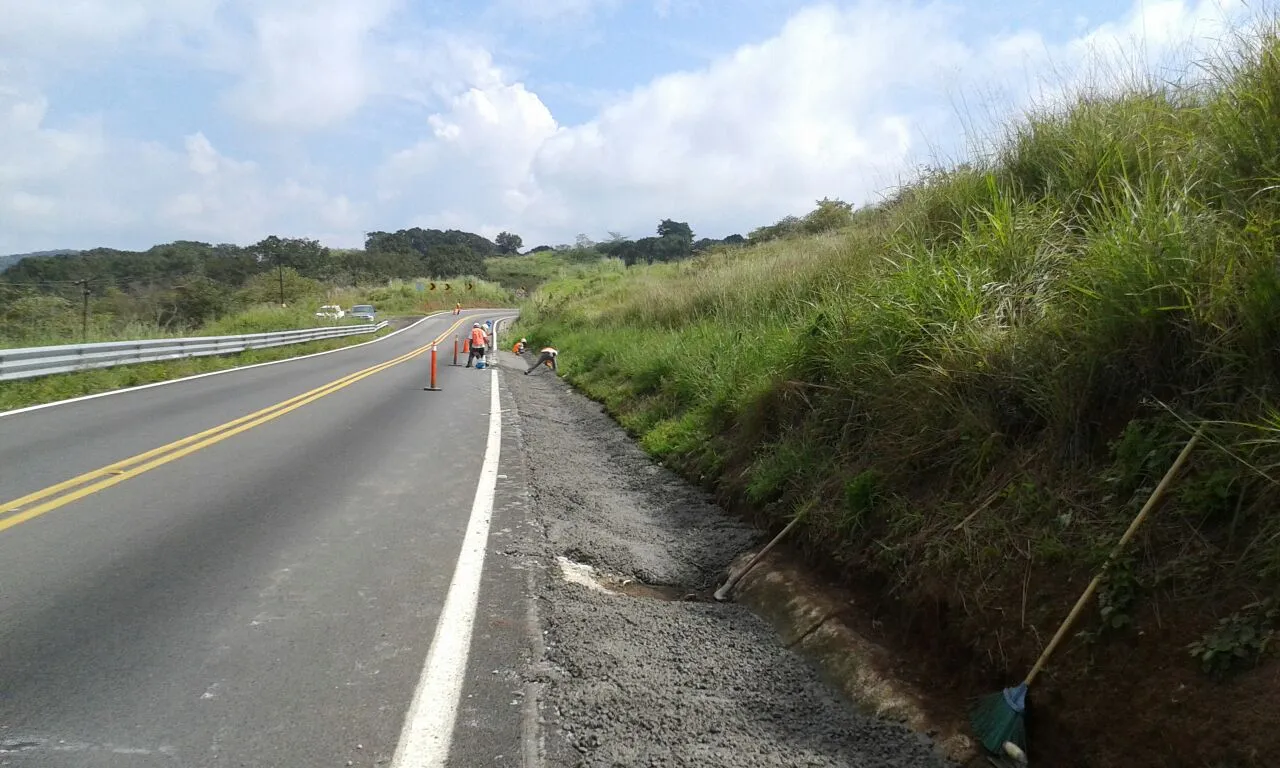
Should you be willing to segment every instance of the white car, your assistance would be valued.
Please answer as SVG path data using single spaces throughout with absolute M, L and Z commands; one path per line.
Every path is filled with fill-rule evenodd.
M 335 319 L 341 319 L 346 315 L 345 311 L 336 305 L 323 305 L 315 314 L 316 317 Z

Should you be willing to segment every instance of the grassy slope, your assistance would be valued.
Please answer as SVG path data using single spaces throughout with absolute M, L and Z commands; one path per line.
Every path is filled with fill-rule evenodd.
M 801 507 L 811 509 L 797 546 L 817 563 L 851 582 L 872 583 L 904 607 L 895 615 L 952 658 L 955 690 L 973 694 L 1020 678 L 1187 437 L 1188 423 L 1209 422 L 1214 446 L 1202 450 L 1093 605 L 1082 630 L 1038 684 L 1039 700 L 1053 702 L 1035 734 L 1040 765 L 1263 765 L 1280 746 L 1277 730 L 1238 710 L 1277 705 L 1276 665 L 1256 653 L 1277 616 L 1257 604 L 1280 586 L 1280 492 L 1280 271 L 1280 45 L 1272 34 L 1223 69 L 1210 87 L 1155 88 L 1079 101 L 1062 113 L 1033 115 L 1012 129 L 1001 151 L 991 159 L 925 179 L 879 209 L 861 212 L 852 230 L 697 258 L 689 263 L 597 272 L 544 285 L 524 311 L 522 334 L 560 348 L 563 375 L 606 405 L 649 449 L 777 526 Z M 958 532 L 954 527 L 992 496 L 991 504 Z
M 515 256 L 492 257 L 485 260 L 485 271 L 489 279 L 512 291 L 522 290 L 531 291 L 549 280 L 580 276 L 599 268 L 600 256 L 593 250 L 572 248 L 562 251 L 545 251 Z

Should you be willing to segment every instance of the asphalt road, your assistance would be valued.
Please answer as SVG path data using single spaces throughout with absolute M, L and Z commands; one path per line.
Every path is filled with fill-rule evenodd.
M 458 319 L 444 314 L 375 343 L 319 356 L 0 417 L 0 766 L 299 766 L 388 765 L 395 754 L 468 530 L 489 436 L 493 373 L 451 367 L 453 332 L 442 343 L 438 392 L 426 392 L 429 358 L 423 353 L 382 369 L 374 368 L 420 349 Z M 488 564 L 457 728 L 451 765 L 519 765 L 522 709 L 493 670 L 519 667 L 523 614 L 500 596 L 520 590 Z M 449 705 L 428 691 L 422 697 L 432 712 Z M 137 455 L 203 434 L 131 463 Z

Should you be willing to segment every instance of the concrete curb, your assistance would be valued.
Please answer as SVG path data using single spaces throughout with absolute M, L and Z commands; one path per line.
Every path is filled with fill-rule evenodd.
M 903 723 L 907 727 L 934 740 L 942 754 L 961 765 L 974 763 L 980 758 L 976 745 L 966 732 L 966 724 L 927 708 L 925 697 L 909 683 L 893 678 L 889 652 L 853 630 L 842 618 L 856 608 L 826 593 L 814 577 L 776 553 L 770 553 L 738 582 L 732 597 L 769 622 L 781 636 L 785 645 L 810 660 L 828 682 L 837 688 L 860 712 L 886 720 Z M 730 565 L 730 573 L 737 573 L 756 553 L 750 552 L 741 555 Z

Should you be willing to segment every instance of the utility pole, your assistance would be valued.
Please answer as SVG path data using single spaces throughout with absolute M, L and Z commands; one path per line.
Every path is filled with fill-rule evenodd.
M 82 343 L 87 343 L 87 327 L 90 291 L 87 279 L 82 279 L 76 282 L 82 287 Z
M 283 261 L 277 256 L 277 261 L 279 284 L 279 291 L 280 305 L 283 307 L 285 303 L 283 277 Z

